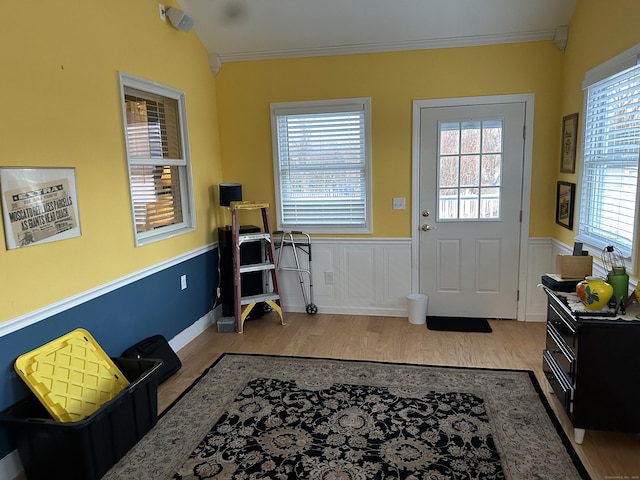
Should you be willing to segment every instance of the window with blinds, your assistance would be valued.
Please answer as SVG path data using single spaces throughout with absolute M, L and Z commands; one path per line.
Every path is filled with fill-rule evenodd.
M 616 63 L 628 67 L 613 73 L 607 72 L 607 76 L 586 86 L 583 155 L 577 239 L 591 246 L 592 250 L 598 252 L 608 245 L 616 246 L 627 257 L 630 270 L 635 266 L 636 212 L 638 188 L 638 166 L 640 151 L 640 69 L 636 54 L 632 65 Z
M 369 179 L 370 161 L 370 99 L 350 99 L 346 100 L 271 104 L 274 156 L 274 167 L 276 188 L 278 228 L 284 230 L 302 230 L 312 233 L 370 232 L 370 183 Z
M 181 128 L 182 119 L 184 114 L 184 95 L 180 92 L 153 84 L 121 74 L 125 131 L 129 169 L 129 179 L 136 240 L 138 245 L 193 229 L 189 196 L 191 191 L 189 165 L 184 133 Z

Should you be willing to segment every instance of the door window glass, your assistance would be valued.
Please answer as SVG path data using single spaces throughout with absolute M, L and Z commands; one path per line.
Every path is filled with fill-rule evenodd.
M 486 119 L 481 120 L 454 122 L 443 122 L 439 124 L 438 172 L 438 220 L 491 220 L 500 218 L 502 155 L 503 144 L 502 139 L 503 123 L 502 119 Z

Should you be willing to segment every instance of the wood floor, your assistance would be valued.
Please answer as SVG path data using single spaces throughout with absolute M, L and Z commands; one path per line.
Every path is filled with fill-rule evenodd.
M 214 327 L 208 330 L 178 352 L 183 364 L 182 370 L 159 387 L 159 411 L 165 410 L 208 367 L 224 352 L 273 354 L 442 365 L 533 370 L 542 386 L 546 390 L 541 364 L 541 358 L 545 337 L 545 323 L 530 323 L 501 320 L 490 321 L 494 333 L 462 333 L 429 331 L 424 325 L 411 325 L 406 318 L 318 314 L 313 315 L 290 313 L 285 316 L 289 325 L 281 326 L 275 313 L 246 322 L 244 334 L 218 333 Z M 594 480 L 619 479 L 640 479 L 640 435 L 588 430 L 583 445 L 573 445 Z M 550 402 L 573 442 L 572 427 L 553 396 L 547 393 Z

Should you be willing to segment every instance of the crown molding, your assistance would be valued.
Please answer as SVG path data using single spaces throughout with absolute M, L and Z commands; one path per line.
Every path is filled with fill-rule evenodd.
M 220 56 L 216 53 L 210 53 L 209 56 L 209 66 L 212 73 L 215 77 L 217 75 L 222 67 L 222 61 Z
M 555 29 L 553 40 L 558 49 L 563 53 L 565 52 L 568 40 L 568 26 L 560 26 Z
M 450 48 L 470 46 L 483 46 L 488 45 L 553 40 L 556 33 L 555 29 L 538 31 L 503 34 L 456 37 L 398 42 L 364 44 L 297 49 L 231 53 L 217 53 L 222 63 L 232 62 L 293 58 L 357 54 L 416 50 Z

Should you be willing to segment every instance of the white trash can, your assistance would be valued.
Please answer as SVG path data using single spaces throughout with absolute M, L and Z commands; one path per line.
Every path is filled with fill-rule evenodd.
M 408 319 L 411 324 L 426 324 L 426 319 L 428 307 L 428 296 L 423 294 L 407 294 L 408 312 Z

